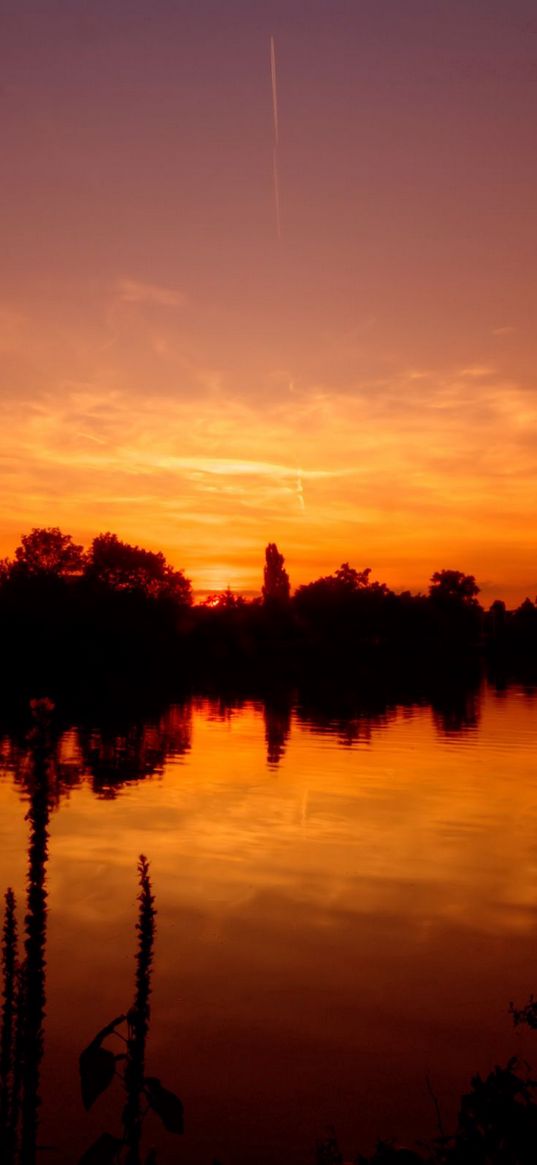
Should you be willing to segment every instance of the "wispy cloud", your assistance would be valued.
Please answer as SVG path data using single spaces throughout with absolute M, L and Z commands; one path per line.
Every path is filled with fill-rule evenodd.
M 123 536 L 159 546 L 193 571 L 196 584 L 202 586 L 216 557 L 250 586 L 258 571 L 264 541 L 277 539 L 290 557 L 294 577 L 332 568 L 345 557 L 373 566 L 393 584 L 425 582 L 429 571 L 447 563 L 491 575 L 499 552 L 504 555 L 506 580 L 532 568 L 528 531 L 537 501 L 534 469 L 537 450 L 537 395 L 486 370 L 472 376 L 466 370 L 441 376 L 415 370 L 339 395 L 326 385 L 297 389 L 275 402 L 256 402 L 232 395 L 230 386 L 198 392 L 195 409 L 187 396 L 135 398 L 126 390 L 89 381 L 64 383 L 61 395 L 44 392 L 30 400 L 5 400 L 0 407 L 5 461 L 0 466 L 8 530 L 17 532 L 33 524 L 62 523 L 83 539 L 109 526 Z
M 460 375 L 464 378 L 483 378 L 487 377 L 489 378 L 494 375 L 496 370 L 494 368 L 487 365 L 476 364 L 462 369 Z
M 117 291 L 117 296 L 120 302 L 131 304 L 146 304 L 172 308 L 184 306 L 186 298 L 182 291 L 171 288 L 127 278 L 118 280 Z

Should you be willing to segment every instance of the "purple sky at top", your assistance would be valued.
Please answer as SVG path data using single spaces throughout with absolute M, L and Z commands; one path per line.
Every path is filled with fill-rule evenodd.
M 535 145 L 537 13 L 534 3 L 410 0 L 298 3 L 182 3 L 177 1 L 4 3 L 1 8 L 3 160 L 3 267 L 6 286 L 17 296 L 57 295 L 67 312 L 86 307 L 105 280 L 132 271 L 149 282 L 179 284 L 206 314 L 209 337 L 216 312 L 219 351 L 226 329 L 234 347 L 241 322 L 264 350 L 303 351 L 320 325 L 338 312 L 342 325 L 379 317 L 389 345 L 407 355 L 409 327 L 416 356 L 431 360 L 440 346 L 454 346 L 453 359 L 467 355 L 471 313 L 499 328 L 528 318 L 531 263 L 536 257 L 533 205 L 537 160 Z M 271 115 L 268 43 L 271 32 L 277 38 L 283 243 L 279 249 L 275 237 L 271 171 Z M 294 306 L 293 336 L 289 335 L 289 302 Z

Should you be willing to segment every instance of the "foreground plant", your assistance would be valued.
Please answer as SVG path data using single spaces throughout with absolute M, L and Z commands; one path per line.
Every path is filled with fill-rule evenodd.
M 391 1142 L 380 1142 L 372 1156 L 359 1155 L 346 1164 L 334 1133 L 317 1145 L 316 1165 L 534 1165 L 537 1160 L 537 1080 L 532 1078 L 528 1065 L 513 1057 L 503 1066 L 498 1066 L 483 1080 L 479 1074 L 472 1077 L 470 1090 L 461 1099 L 456 1130 L 452 1135 L 442 1134 L 429 1144 L 421 1144 L 417 1149 L 399 1146 Z M 531 997 L 527 1005 L 519 1009 L 509 1006 L 515 1025 L 525 1024 L 531 1028 L 537 1028 L 537 1002 Z
M 116 1136 L 105 1131 L 82 1156 L 79 1165 L 142 1165 L 141 1147 L 144 1120 L 150 1110 L 156 1113 L 167 1131 L 174 1134 L 183 1133 L 183 1105 L 177 1096 L 162 1085 L 160 1079 L 145 1074 L 145 1055 L 150 1016 L 150 1000 L 156 912 L 147 858 L 141 854 L 138 865 L 139 888 L 138 945 L 136 957 L 135 990 L 133 1005 L 128 1012 L 117 1017 L 99 1031 L 80 1056 L 80 1072 L 82 1099 L 85 1109 L 89 1110 L 115 1078 L 119 1077 L 126 1096 L 122 1114 L 122 1132 Z M 115 1036 L 123 1041 L 126 1051 L 116 1054 L 105 1042 Z M 145 1165 L 155 1165 L 157 1158 L 152 1148 L 145 1158 Z

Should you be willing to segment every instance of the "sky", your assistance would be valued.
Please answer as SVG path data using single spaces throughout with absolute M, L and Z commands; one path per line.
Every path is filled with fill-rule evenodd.
M 0 280 L 0 554 L 12 555 L 22 533 L 36 526 L 57 525 L 86 545 L 104 530 L 163 553 L 192 578 L 195 590 L 259 590 L 266 542 L 277 541 L 294 585 L 331 572 L 344 560 L 399 589 L 426 590 L 432 571 L 449 567 L 475 573 L 486 603 L 499 595 L 513 603 L 537 595 L 537 381 L 536 377 L 537 9 L 533 0 L 187 0 L 0 0 Z

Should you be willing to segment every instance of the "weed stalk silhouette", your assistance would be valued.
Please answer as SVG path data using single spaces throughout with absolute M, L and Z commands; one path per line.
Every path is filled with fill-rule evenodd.
M 50 811 L 51 763 L 50 721 L 53 705 L 47 700 L 31 701 L 33 727 L 29 735 L 29 780 L 30 802 L 27 817 L 30 827 L 28 854 L 27 899 L 24 923 L 24 959 L 19 965 L 15 896 L 11 888 L 6 892 L 3 931 L 2 964 L 4 985 L 0 1045 L 0 1144 L 6 1165 L 19 1161 L 23 1165 L 34 1165 L 36 1158 L 40 1102 L 40 1070 L 44 1047 L 43 1027 L 46 1004 L 46 933 L 47 911 L 46 871 L 48 856 L 48 831 Z
M 150 1108 L 155 1112 L 168 1132 L 179 1134 L 183 1132 L 183 1105 L 176 1095 L 163 1087 L 159 1079 L 145 1075 L 146 1046 L 149 1029 L 151 984 L 154 951 L 156 910 L 147 857 L 140 855 L 138 866 L 138 917 L 136 928 L 138 941 L 135 959 L 135 986 L 133 1003 L 128 1012 L 117 1017 L 97 1034 L 80 1056 L 80 1069 L 82 1097 L 85 1108 L 89 1110 L 115 1077 L 119 1077 L 126 1094 L 121 1117 L 122 1131 L 118 1138 L 105 1131 L 83 1155 L 79 1165 L 91 1165 L 111 1161 L 127 1165 L 141 1165 L 141 1147 L 144 1120 Z M 126 1051 L 116 1055 L 104 1042 L 113 1035 L 124 1040 Z M 157 1161 L 152 1149 L 145 1163 Z M 126 1035 L 121 1031 L 126 1024 Z

